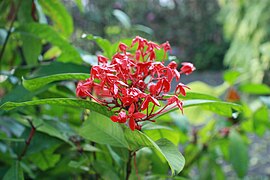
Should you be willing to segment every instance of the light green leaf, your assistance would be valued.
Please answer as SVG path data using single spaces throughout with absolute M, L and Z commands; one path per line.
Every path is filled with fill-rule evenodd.
M 102 144 L 108 144 L 113 146 L 122 147 L 128 147 L 128 145 L 126 139 L 125 139 L 123 131 L 120 125 L 117 123 L 112 122 L 108 117 L 102 115 L 95 112 L 91 112 L 89 119 L 83 124 L 79 131 L 79 134 L 83 137 L 89 140 Z
M 235 71 L 229 70 L 231 71 L 226 71 L 224 74 L 224 80 L 230 84 L 231 85 L 233 85 L 236 81 L 240 75 L 240 72 L 236 71 Z
M 269 118 L 268 110 L 266 106 L 263 106 L 258 109 L 257 109 L 253 115 L 253 124 L 254 130 L 256 133 L 257 134 L 261 136 L 264 134 L 267 129 L 268 128 L 270 127 L 270 123 Z
M 84 80 L 88 78 L 89 78 L 90 75 L 89 74 L 81 73 L 65 73 L 61 74 L 58 74 L 42 77 L 31 79 L 27 80 L 23 79 L 23 86 L 27 89 L 31 91 L 34 91 L 46 85 L 47 84 L 55 81 L 66 80 L 74 79 L 75 80 Z
M 190 107 L 199 106 L 207 110 L 211 111 L 220 115 L 228 117 L 232 117 L 234 111 L 233 110 L 237 111 L 241 111 L 242 110 L 242 106 L 234 103 L 220 101 L 219 99 L 218 101 L 216 100 L 195 99 L 193 100 L 184 100 L 183 103 L 183 107 L 186 108 Z M 160 117 L 163 115 L 168 113 L 180 109 L 177 107 L 156 116 L 154 117 L 156 118 Z M 170 108 L 169 106 L 168 108 Z
M 248 152 L 248 148 L 239 133 L 234 130 L 232 130 L 229 135 L 229 161 L 231 162 L 234 169 L 239 177 L 243 177 L 246 175 L 248 168 L 249 161 Z
M 7 102 L 0 106 L 0 109 L 9 110 L 13 109 L 17 107 L 21 107 L 38 105 L 47 104 L 63 106 L 69 106 L 73 107 L 90 109 L 91 110 L 109 117 L 113 114 L 110 110 L 109 112 L 106 107 L 101 105 L 97 103 L 86 100 L 81 99 L 69 98 L 52 98 L 48 99 L 43 99 L 30 101 L 22 102 Z
M 183 107 L 185 108 L 195 106 L 201 106 L 206 109 L 216 113 L 220 115 L 226 116 L 228 117 L 232 117 L 233 111 L 233 110 L 237 111 L 241 111 L 242 109 L 241 105 L 240 105 L 233 103 L 220 101 L 208 100 L 187 100 L 182 103 L 184 104 Z
M 51 43 L 52 45 L 57 46 L 61 49 L 62 53 L 61 54 L 58 58 L 57 60 L 63 62 L 71 62 L 79 64 L 82 62 L 80 55 L 76 49 L 58 33 L 51 27 L 45 24 L 32 23 L 28 23 L 24 25 L 23 25 L 18 28 L 17 28 L 15 32 L 22 34 L 29 34 L 34 35 L 39 38 L 47 41 Z
M 211 100 L 222 101 L 218 98 L 207 94 L 203 94 L 194 92 L 186 92 L 186 96 L 179 96 L 180 99 L 188 100 L 191 99 L 196 99 L 207 100 Z
M 147 34 L 152 35 L 154 32 L 152 29 L 146 26 L 138 24 L 139 25 L 134 25 L 132 28 L 135 30 L 143 32 Z
M 50 18 L 53 22 L 53 25 L 57 31 L 62 34 L 66 37 L 68 38 L 72 33 L 73 31 L 73 23 L 71 15 L 68 12 L 63 4 L 58 0 L 39 0 L 39 2 L 42 7 L 45 14 L 50 17 Z
M 260 94 L 263 95 L 270 94 L 270 87 L 264 84 L 244 84 L 239 87 L 239 88 L 241 91 L 246 93 L 260 95 Z
M 56 46 L 53 47 L 49 49 L 49 50 L 44 53 L 43 58 L 44 60 L 48 60 L 59 57 L 61 53 L 61 50 Z
M 23 172 L 23 171 L 20 165 L 20 162 L 16 160 L 17 161 L 14 161 L 12 166 L 11 167 L 7 172 L 3 178 L 3 180 L 22 180 L 24 179 Z
M 120 10 L 116 9 L 114 11 L 113 9 L 113 14 L 119 21 L 123 26 L 125 29 L 130 29 L 131 27 L 131 23 L 130 19 L 126 13 Z

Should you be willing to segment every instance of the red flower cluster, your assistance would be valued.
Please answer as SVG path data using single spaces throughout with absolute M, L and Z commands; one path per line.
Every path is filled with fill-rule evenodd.
M 184 97 L 187 86 L 181 83 L 177 85 L 173 95 L 167 95 L 171 90 L 171 83 L 174 78 L 179 82 L 180 74 L 189 74 L 196 69 L 191 63 L 183 63 L 179 72 L 177 69 L 177 62 L 171 61 L 167 66 L 162 62 L 155 62 L 156 56 L 156 51 L 161 50 L 165 51 L 163 60 L 166 56 L 167 51 L 171 50 L 170 44 L 167 42 L 160 45 L 137 36 L 132 42 L 131 47 L 123 43 L 119 43 L 118 52 L 113 56 L 111 61 L 107 58 L 103 56 L 98 56 L 98 61 L 99 65 L 93 66 L 91 70 L 90 78 L 82 82 L 78 83 L 76 91 L 77 96 L 82 97 L 89 97 L 96 101 L 96 102 L 106 106 L 116 114 L 111 117 L 111 121 L 122 123 L 128 123 L 130 128 L 140 130 L 141 126 L 140 122 L 145 121 L 154 121 L 153 118 L 157 115 L 163 113 L 168 110 L 168 106 L 172 108 L 178 106 L 181 111 L 183 111 L 182 102 L 178 97 L 181 93 Z M 167 104 L 162 108 L 154 112 L 156 106 L 161 106 L 159 101 L 163 101 Z

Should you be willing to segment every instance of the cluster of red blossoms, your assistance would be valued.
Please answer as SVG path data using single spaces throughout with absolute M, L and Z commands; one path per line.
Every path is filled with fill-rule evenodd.
M 177 85 L 173 95 L 166 94 L 171 91 L 171 84 L 174 77 L 178 82 L 180 79 L 180 74 L 185 74 L 187 75 L 193 72 L 196 68 L 190 63 L 184 62 L 179 72 L 177 69 L 177 64 L 175 61 L 171 61 L 167 66 L 164 64 L 164 60 L 168 51 L 171 50 L 170 44 L 167 42 L 160 45 L 137 36 L 132 42 L 131 47 L 121 42 L 118 47 L 118 52 L 113 56 L 111 61 L 107 58 L 103 56 L 98 56 L 98 65 L 92 67 L 90 77 L 84 81 L 78 83 L 76 91 L 77 96 L 82 97 L 89 97 L 98 103 L 107 107 L 115 113 L 111 118 L 112 121 L 122 123 L 128 123 L 131 130 L 141 130 L 141 122 L 146 121 L 154 121 L 153 118 L 158 115 L 178 106 L 178 107 L 183 112 L 182 102 L 178 97 L 180 94 L 185 96 L 187 86 L 181 83 Z M 163 62 L 155 62 L 156 58 L 156 52 L 163 49 L 164 53 Z M 160 101 L 163 101 L 166 105 L 158 110 L 155 111 L 155 106 L 160 106 Z

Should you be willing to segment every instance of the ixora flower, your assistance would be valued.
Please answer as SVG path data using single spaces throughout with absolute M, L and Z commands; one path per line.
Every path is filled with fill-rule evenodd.
M 180 79 L 180 75 L 185 74 L 187 75 L 193 72 L 195 68 L 192 63 L 183 62 L 179 72 L 177 69 L 177 63 L 172 61 L 166 66 L 164 62 L 167 52 L 171 50 L 170 44 L 167 42 L 160 45 L 137 36 L 132 42 L 131 47 L 121 42 L 116 53 L 110 61 L 109 58 L 102 56 L 98 56 L 98 65 L 91 67 L 90 78 L 78 83 L 76 91 L 77 96 L 82 98 L 89 97 L 98 103 L 108 107 L 108 109 L 113 111 L 114 115 L 110 117 L 113 122 L 123 123 L 128 124 L 131 130 L 141 130 L 141 122 L 146 121 L 153 121 L 156 116 L 176 107 L 183 111 L 182 101 L 178 97 L 186 95 L 186 89 L 190 89 L 186 85 L 179 83 L 176 87 L 173 95 L 166 94 L 171 91 L 171 84 L 174 77 L 178 82 Z M 162 62 L 156 61 L 156 51 L 163 51 L 164 54 Z M 161 100 L 165 105 L 157 110 L 156 107 L 161 106 Z

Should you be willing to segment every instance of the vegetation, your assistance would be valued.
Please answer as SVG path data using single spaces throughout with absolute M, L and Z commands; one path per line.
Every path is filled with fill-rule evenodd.
M 53 0 L 25 1 L 21 0 L 9 0 L 0 2 L 0 83 L 0 179 L 60 179 L 64 178 L 85 179 L 156 179 L 225 179 L 229 176 L 242 178 L 248 175 L 251 156 L 256 156 L 248 151 L 252 145 L 248 135 L 255 134 L 261 138 L 269 129 L 270 88 L 268 84 L 269 64 L 267 38 L 267 24 L 269 16 L 266 10 L 268 1 L 261 1 L 255 4 L 251 1 L 219 1 L 221 9 L 220 19 L 223 23 L 225 37 L 228 38 L 229 50 L 225 52 L 227 45 L 223 40 L 221 31 L 214 15 L 209 20 L 208 15 L 218 13 L 219 7 L 215 0 L 213 5 L 205 1 L 193 1 L 193 4 L 186 1 L 169 1 L 163 5 L 160 0 L 148 5 L 135 6 L 133 1 L 89 1 L 86 6 L 80 1 L 71 1 L 65 2 Z M 163 113 L 154 113 L 155 118 L 136 124 L 143 125 L 141 129 L 133 124 L 117 123 L 114 109 L 90 99 L 94 97 L 80 98 L 76 97 L 76 88 L 79 81 L 89 78 L 89 69 L 101 62 L 110 61 L 117 52 L 125 53 L 125 47 L 122 43 L 131 46 L 132 40 L 137 34 L 159 42 L 171 41 L 172 46 L 188 48 L 180 59 L 193 61 L 194 65 L 200 69 L 208 70 L 208 65 L 212 64 L 213 69 L 220 69 L 223 56 L 226 52 L 225 62 L 231 68 L 224 72 L 224 83 L 215 87 L 196 81 L 188 84 L 189 90 L 182 84 L 176 86 L 180 92 L 175 94 L 173 99 L 179 106 Z M 145 93 L 152 93 L 152 101 L 142 108 L 140 113 L 149 114 L 160 111 L 155 106 L 167 106 L 170 102 L 164 93 L 164 99 L 146 88 Z M 168 64 L 174 60 L 179 62 L 178 69 L 183 77 L 189 71 L 179 70 L 181 62 L 174 57 L 165 42 L 162 46 L 166 53 L 151 49 L 151 59 L 161 63 L 165 56 Z M 90 22 L 96 25 L 86 29 L 79 22 L 85 15 Z M 130 107 L 120 107 L 128 116 L 130 121 L 131 114 L 135 114 Z M 203 30 L 195 31 L 189 40 L 185 34 L 191 30 L 193 26 Z M 231 174 L 223 167 L 228 163 L 235 173 Z M 72 17 L 70 12 L 80 11 L 79 15 Z M 147 98 L 142 96 L 138 103 L 143 103 Z M 174 27 L 177 23 L 189 28 Z M 203 21 L 210 23 L 205 26 L 208 30 L 204 28 Z M 153 98 L 157 98 L 160 104 L 156 103 Z M 96 84 L 102 82 L 94 78 Z M 183 105 L 183 113 L 178 109 Z M 146 77 L 142 82 L 149 83 Z M 136 51 L 130 47 L 131 54 Z M 145 22 L 145 13 L 149 19 Z M 195 69 L 188 65 L 188 70 Z M 194 8 L 198 14 L 193 15 Z M 141 0 L 141 4 L 149 2 Z M 166 70 L 165 77 L 169 76 Z M 165 22 L 170 23 L 164 27 Z M 97 59 L 104 56 L 108 58 Z M 142 62 L 141 57 L 137 60 Z M 117 92 L 114 87 L 113 92 Z

